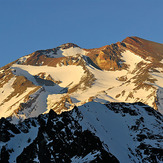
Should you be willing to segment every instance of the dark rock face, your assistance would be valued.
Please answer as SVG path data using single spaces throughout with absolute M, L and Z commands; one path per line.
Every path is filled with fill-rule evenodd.
M 152 146 L 144 144 L 145 143 L 141 143 L 138 148 L 140 150 L 144 150 L 144 154 L 147 156 L 149 156 L 144 159 L 141 160 L 144 162 L 156 162 L 157 163 L 158 161 L 158 159 L 162 161 L 163 161 L 163 149 L 159 148 L 153 148 Z
M 1 156 L 0 161 L 4 163 L 8 163 L 9 157 L 9 151 L 6 150 L 5 146 L 2 146 L 1 152 L 0 155 Z
M 10 137 L 14 137 L 14 134 L 19 134 L 20 132 L 18 128 L 14 126 L 16 125 L 12 124 L 4 118 L 1 118 L 0 121 L 0 141 L 5 142 L 9 141 L 10 139 Z
M 25 162 L 29 162 L 34 160 L 36 157 L 41 162 L 72 162 L 72 160 L 71 160 L 74 156 L 79 157 L 84 157 L 91 153 L 95 152 L 96 153 L 98 152 L 97 156 L 94 159 L 94 161 L 104 161 L 119 162 L 114 156 L 106 151 L 102 146 L 102 144 L 98 137 L 97 137 L 92 133 L 88 130 L 82 131 L 81 127 L 77 121 L 71 117 L 71 113 L 64 113 L 60 116 L 58 116 L 55 112 L 51 110 L 48 118 L 47 123 L 43 120 L 45 119 L 40 118 L 40 127 L 36 139 L 26 148 L 24 150 L 17 158 L 17 162 L 21 162 L 25 160 Z

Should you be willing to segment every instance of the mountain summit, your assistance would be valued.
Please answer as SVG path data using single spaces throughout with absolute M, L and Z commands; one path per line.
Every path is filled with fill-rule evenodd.
M 162 113 L 163 103 L 163 90 L 162 86 L 163 80 L 163 45 L 136 37 L 128 37 L 121 42 L 104 46 L 100 48 L 88 49 L 83 49 L 72 43 L 64 44 L 56 48 L 44 50 L 40 50 L 19 59 L 1 68 L 0 73 L 0 117 L 10 117 L 13 121 L 22 120 L 31 117 L 35 117 L 40 114 L 49 112 L 50 108 L 59 114 L 64 111 L 70 110 L 75 106 L 79 106 L 88 102 L 93 101 L 102 103 L 115 102 L 141 102 L 150 106 Z
M 135 37 L 128 37 L 121 42 L 92 49 L 84 49 L 73 43 L 67 43 L 52 49 L 40 50 L 22 57 L 15 61 L 6 65 L 0 69 L 0 127 L 1 153 L 0 157 L 2 162 L 20 162 L 27 160 L 26 162 L 88 162 L 93 161 L 128 162 L 138 162 L 163 161 L 162 154 L 162 125 L 163 101 L 163 44 L 161 44 Z M 123 135 L 120 139 L 118 135 Z M 14 145 L 15 141 L 18 144 Z

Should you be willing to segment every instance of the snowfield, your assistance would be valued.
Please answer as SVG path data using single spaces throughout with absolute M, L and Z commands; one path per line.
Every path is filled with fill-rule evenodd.
M 57 54 L 54 54 L 54 52 L 47 53 L 43 53 L 47 56 L 53 58 L 67 57 L 70 56 L 85 55 L 88 53 L 84 50 L 78 47 L 71 47 L 66 49 L 60 48 L 61 49 L 57 50 Z
M 49 75 L 56 81 L 61 81 L 60 87 L 65 87 L 69 85 L 70 84 L 74 84 L 72 85 L 78 84 L 81 78 L 84 73 L 83 67 L 79 66 L 72 65 L 59 67 L 42 66 L 38 66 L 24 65 L 14 64 L 12 67 L 12 69 L 16 70 L 15 75 L 20 76 L 25 76 L 28 80 L 32 81 L 35 85 L 38 85 L 33 76 L 36 75 L 38 75 L 40 72 L 45 73 L 46 73 L 47 77 Z
M 155 134 L 158 132 L 155 127 L 154 123 L 156 122 L 154 117 L 153 116 L 149 116 L 147 111 L 140 106 L 137 105 L 133 106 L 128 105 L 129 108 L 134 111 L 134 110 L 139 114 L 136 116 L 132 116 L 129 114 L 125 114 L 124 118 L 121 114 L 117 114 L 109 109 L 104 105 L 99 104 L 101 103 L 89 102 L 91 103 L 84 104 L 83 106 L 79 107 L 79 109 L 82 115 L 82 119 L 80 119 L 80 124 L 82 125 L 83 131 L 87 129 L 93 132 L 97 136 L 99 137 L 102 142 L 106 145 L 106 149 L 108 148 L 111 153 L 122 163 L 131 162 L 141 162 L 142 158 L 140 157 L 134 157 L 134 152 L 136 156 L 136 154 L 135 150 L 138 145 L 140 145 L 140 141 L 133 141 L 134 137 L 139 133 L 143 132 L 143 125 L 154 132 Z M 144 117 L 144 122 L 140 126 L 139 131 L 134 132 L 131 129 L 136 123 L 137 120 L 142 117 Z M 154 147 L 158 147 L 163 148 L 163 142 L 159 143 L 158 145 L 156 141 L 150 140 L 148 138 L 148 143 L 153 145 Z M 146 157 L 145 153 L 142 157 Z M 121 110 L 120 106 L 119 109 Z M 160 132 L 162 132 L 161 129 Z M 115 107 L 116 109 L 116 104 Z
M 24 93 L 19 96 L 17 95 L 13 97 L 8 101 L 5 101 L 5 99 L 7 99 L 14 90 L 12 87 L 12 85 L 14 82 L 16 78 L 14 77 L 10 79 L 8 83 L 7 83 L 1 88 L 0 89 L 0 98 L 1 96 L 0 101 L 0 117 L 8 117 L 12 114 L 14 110 L 18 108 L 20 103 L 24 101 L 24 97 L 30 92 L 35 88 L 30 87 L 28 88 L 27 89 Z
M 127 50 L 120 54 L 123 62 L 119 64 L 125 64 L 129 67 L 123 70 L 111 71 L 100 70 L 87 63 L 86 67 L 90 73 L 94 76 L 95 80 L 91 87 L 87 87 L 86 89 L 82 89 L 83 85 L 81 83 L 81 89 L 78 89 L 74 92 L 67 94 L 66 90 L 72 88 L 78 84 L 81 80 L 85 73 L 82 66 L 78 66 L 74 65 L 52 67 L 48 66 L 33 66 L 29 65 L 13 64 L 11 68 L 16 76 L 24 76 L 30 81 L 37 86 L 40 86 L 35 77 L 40 73 L 43 73 L 45 77 L 51 76 L 54 81 L 59 83 L 51 86 L 42 85 L 43 90 L 38 93 L 35 93 L 30 97 L 39 95 L 36 100 L 31 107 L 22 112 L 22 115 L 20 115 L 23 119 L 27 117 L 33 117 L 37 116 L 41 113 L 47 113 L 52 108 L 54 108 L 55 104 L 61 100 L 64 96 L 68 95 L 73 103 L 72 107 L 69 103 L 64 103 L 67 107 L 71 106 L 72 109 L 74 105 L 79 106 L 93 99 L 93 101 L 104 103 L 113 102 L 135 102 L 140 101 L 152 107 L 155 100 L 154 94 L 157 94 L 159 101 L 158 109 L 162 114 L 163 102 L 162 86 L 163 80 L 163 74 L 155 72 L 151 73 L 151 78 L 156 79 L 156 83 L 152 84 L 148 82 L 146 83 L 155 87 L 147 88 L 149 89 L 141 88 L 135 91 L 134 88 L 136 87 L 133 79 L 136 75 L 137 71 L 137 66 L 140 62 L 142 65 L 144 70 L 151 62 L 145 60 L 139 56 Z M 28 90 L 21 96 L 17 99 L 14 98 L 10 101 L 4 105 L 0 106 L 1 115 L 6 117 L 10 115 L 19 105 L 24 99 L 25 95 L 29 93 L 33 89 L 28 87 Z M 55 54 L 48 53 L 49 57 L 54 55 L 58 57 L 76 56 L 79 53 L 81 58 L 83 54 L 86 56 L 87 52 L 78 47 L 65 49 L 60 48 L 57 52 L 57 55 Z M 2 102 L 11 93 L 13 88 L 11 87 L 13 79 L 2 88 L 0 94 L 4 89 L 6 90 L 1 99 Z M 15 100 L 19 101 L 9 111 L 5 113 L 5 107 L 9 108 Z M 29 56 L 25 56 L 20 59 L 22 61 L 26 60 Z M 123 77 L 127 80 L 118 80 Z M 87 61 L 83 55 L 83 59 L 87 62 Z M 163 69 L 158 69 L 161 71 Z

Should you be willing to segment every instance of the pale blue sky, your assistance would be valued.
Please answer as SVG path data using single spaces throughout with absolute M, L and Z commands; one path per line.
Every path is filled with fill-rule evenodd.
M 1 56 L 0 67 L 23 56 L 40 49 L 46 49 L 55 47 L 68 42 L 72 42 L 84 48 L 94 48 L 121 41 L 128 36 L 136 36 L 156 42 L 163 43 L 163 0 L 91 0 L 0 0 L 0 58 Z

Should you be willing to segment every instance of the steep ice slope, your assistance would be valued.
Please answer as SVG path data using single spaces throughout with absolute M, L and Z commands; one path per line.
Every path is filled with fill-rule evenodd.
M 143 163 L 144 162 L 163 162 L 162 152 L 163 146 L 162 138 L 163 116 L 156 111 L 148 106 L 141 103 L 128 104 L 124 103 L 112 103 L 105 105 L 94 102 L 90 102 L 72 110 L 58 115 L 52 110 L 48 114 L 40 115 L 38 118 L 28 119 L 24 122 L 13 126 L 7 121 L 3 119 L 0 120 L 0 132 L 5 133 L 0 135 L 1 145 L 1 162 L 8 159 L 13 162 L 20 162 L 24 160 L 27 162 L 33 161 L 40 162 L 48 161 L 55 162 L 55 161 L 62 162 L 81 162 L 94 160 L 95 161 L 120 162 L 124 163 L 129 162 Z M 23 146 L 16 145 L 12 145 L 14 141 L 19 142 Z M 7 132 L 12 133 L 6 137 Z
M 127 73 L 132 73 L 132 72 L 136 67 L 138 64 L 138 63 L 142 62 L 146 63 L 150 63 L 150 62 L 145 60 L 139 56 L 137 55 L 136 55 L 130 51 L 128 50 L 124 51 L 122 54 L 121 52 L 122 58 L 121 58 L 123 61 L 128 67 L 129 72 Z
M 121 104 L 115 103 L 107 105 L 102 105 L 98 103 L 91 102 L 79 107 L 82 118 L 80 119 L 80 123 L 83 129 L 87 129 L 91 131 L 103 141 L 106 145 L 106 149 L 108 148 L 111 153 L 122 163 L 129 162 L 133 161 L 138 162 L 146 159 L 147 155 L 146 156 L 140 149 L 139 157 L 136 149 L 139 149 L 140 143 L 148 144 L 152 144 L 153 148 L 158 148 L 163 149 L 163 143 L 158 143 L 155 138 L 151 139 L 147 136 L 152 136 L 149 134 L 159 135 L 161 136 L 159 139 L 161 140 L 162 131 L 161 130 L 162 126 L 162 122 L 155 121 L 155 117 L 153 116 L 149 107 L 137 104 Z M 157 124 L 159 129 L 158 131 L 156 128 Z

